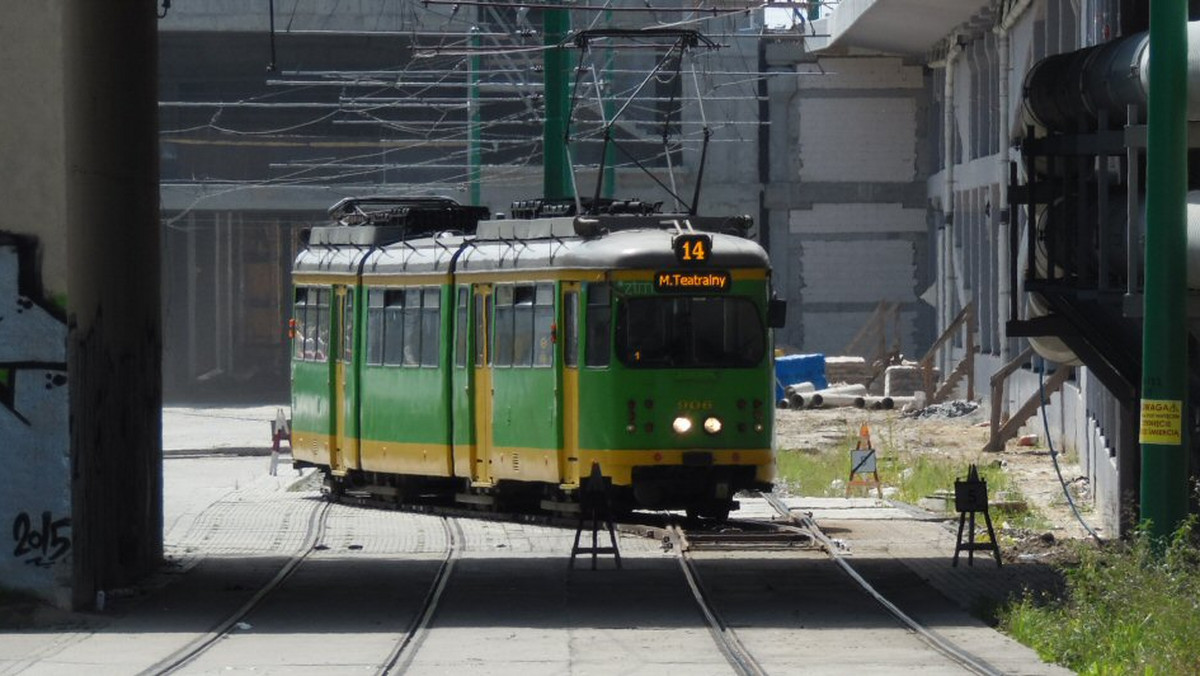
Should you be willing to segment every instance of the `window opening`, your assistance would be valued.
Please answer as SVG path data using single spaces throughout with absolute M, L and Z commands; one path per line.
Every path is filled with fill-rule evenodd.
M 398 365 L 403 364 L 404 334 L 404 289 L 387 289 L 384 294 L 384 321 L 385 325 L 384 334 L 384 363 L 388 365 Z
M 611 341 L 611 320 L 612 316 L 610 304 L 611 296 L 609 285 L 605 283 L 589 283 L 586 288 L 587 295 L 585 360 L 587 366 L 605 367 L 610 364 Z
M 441 291 L 440 287 L 427 287 L 422 290 L 421 335 L 421 352 L 420 362 L 422 366 L 438 367 L 439 363 L 441 316 L 440 309 Z
M 380 288 L 372 288 L 367 291 L 366 361 L 367 365 L 382 365 L 384 357 L 385 333 L 385 290 Z
M 571 291 L 564 294 L 563 298 L 564 344 L 564 364 L 568 367 L 578 367 L 578 344 L 579 340 L 578 325 L 578 292 Z
M 455 332 L 456 341 L 455 346 L 455 365 L 460 368 L 466 367 L 468 341 L 469 293 L 467 287 L 460 287 L 457 292 Z

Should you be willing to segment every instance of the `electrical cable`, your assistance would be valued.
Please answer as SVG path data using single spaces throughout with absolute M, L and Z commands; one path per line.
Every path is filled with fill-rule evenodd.
M 1051 439 L 1047 411 L 1047 403 L 1044 386 L 1045 364 L 1046 359 L 1042 359 L 1039 371 L 1039 391 L 1041 414 L 1049 452 L 1064 495 L 1075 517 L 1086 531 L 1095 539 L 1098 544 L 1103 544 L 1104 540 L 1086 523 L 1079 511 L 1071 495 L 1062 473 L 1057 457 L 1058 454 Z

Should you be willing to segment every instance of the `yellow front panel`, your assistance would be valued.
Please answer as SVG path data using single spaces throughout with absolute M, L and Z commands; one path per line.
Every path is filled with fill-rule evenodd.
M 646 450 L 630 451 L 580 450 L 579 455 L 579 465 L 581 474 L 586 477 L 589 473 L 593 462 L 599 463 L 603 475 L 610 477 L 614 485 L 632 485 L 632 469 L 636 466 L 681 466 L 684 450 L 668 450 L 656 451 Z M 736 465 L 740 466 L 753 465 L 757 467 L 756 476 L 759 481 L 770 482 L 774 475 L 774 461 L 770 449 L 733 449 L 711 451 L 714 465 Z M 738 460 L 734 460 L 734 454 L 738 454 Z

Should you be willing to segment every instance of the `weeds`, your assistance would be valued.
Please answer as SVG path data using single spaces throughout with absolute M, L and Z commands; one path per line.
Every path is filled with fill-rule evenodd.
M 963 462 L 910 450 L 898 450 L 886 440 L 891 439 L 890 428 L 883 436 L 884 442 L 878 452 L 877 466 L 883 490 L 892 488 L 891 497 L 904 503 L 917 504 L 924 498 L 953 492 L 955 479 L 965 478 L 968 468 Z M 850 468 L 850 450 L 855 447 L 857 437 L 849 434 L 834 450 L 799 449 L 781 450 L 777 458 L 778 479 L 794 492 L 813 497 L 840 497 L 845 495 Z M 995 521 L 1016 529 L 1043 530 L 1049 526 L 1044 516 L 1030 509 L 1005 509 L 997 507 L 991 512 Z M 994 501 L 1001 492 L 1007 493 L 1009 502 L 1021 503 L 1025 501 L 1002 469 L 990 464 L 979 464 L 980 477 L 988 482 L 989 498 Z M 860 494 L 864 489 L 855 488 Z
M 966 477 L 968 467 L 961 462 L 911 451 L 895 451 L 887 444 L 877 451 L 877 465 L 882 486 L 895 488 L 894 499 L 915 504 L 921 499 L 943 491 L 953 491 L 955 479 Z M 850 451 L 855 445 L 856 437 L 849 437 L 835 450 L 781 450 L 777 458 L 779 479 L 796 491 L 808 496 L 827 497 L 844 495 L 850 469 Z M 993 495 L 1000 491 L 1011 491 L 1010 481 L 1000 468 L 989 465 L 979 466 L 980 476 L 988 482 L 989 492 Z
M 1062 664 L 1082 674 L 1171 674 L 1200 673 L 1200 549 L 1194 536 L 1195 516 L 1178 531 L 1163 551 L 1157 551 L 1148 535 L 1139 532 L 1129 543 L 1116 543 L 1102 550 L 1081 548 L 1079 566 L 1065 570 L 1067 589 L 1063 599 L 1038 599 L 1028 596 L 1001 612 L 1001 626 L 1005 631 L 1036 650 L 1042 658 Z

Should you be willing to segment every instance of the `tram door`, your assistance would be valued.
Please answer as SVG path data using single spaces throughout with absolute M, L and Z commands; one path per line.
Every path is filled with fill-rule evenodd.
M 579 346 L 580 282 L 564 282 L 562 286 L 563 364 L 562 386 L 560 393 L 562 400 L 558 409 L 563 412 L 562 421 L 563 446 L 560 456 L 560 476 L 564 484 L 579 485 L 581 468 L 578 458 L 579 444 L 579 409 L 578 388 L 579 366 Z
M 332 471 L 339 472 L 358 467 L 359 446 L 357 418 L 357 379 L 354 370 L 354 330 L 355 326 L 354 289 L 346 286 L 335 286 L 333 314 L 337 319 L 334 329 L 337 333 L 330 356 L 334 364 L 334 395 L 332 399 L 335 421 L 335 441 L 330 464 Z
M 470 462 L 471 467 L 470 474 L 471 482 L 479 484 L 490 484 L 492 479 L 489 463 L 492 442 L 493 390 L 491 368 L 492 357 L 490 344 L 492 308 L 492 286 L 488 284 L 474 285 L 474 350 L 472 367 L 473 375 L 474 443 L 471 447 Z

